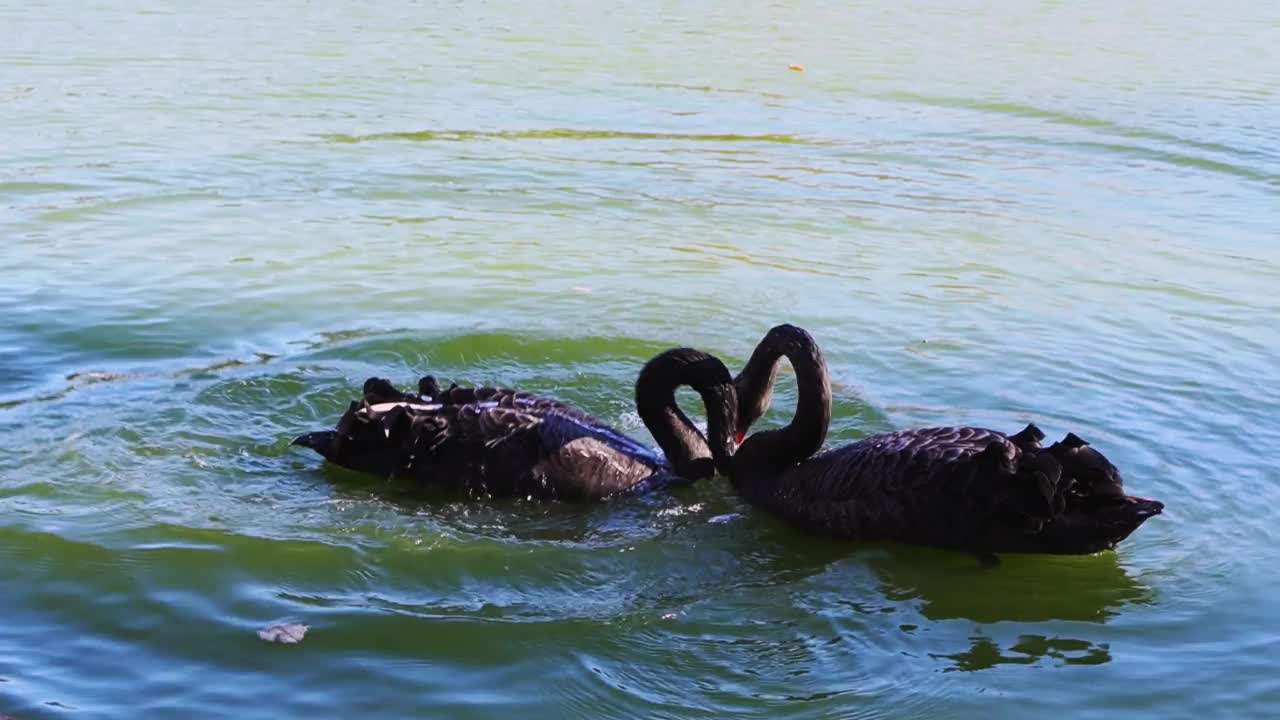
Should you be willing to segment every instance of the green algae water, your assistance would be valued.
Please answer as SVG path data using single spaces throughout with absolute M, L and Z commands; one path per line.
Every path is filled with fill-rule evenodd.
M 1280 13 L 1269 3 L 942 2 L 625 4 L 241 2 L 158 4 L 43 0 L 0 4 L 0 715 L 30 718 L 1027 718 L 1268 718 L 1280 714 L 1279 558 L 1280 319 Z M 649 442 L 630 401 L 642 362 L 672 344 L 703 347 L 739 368 L 768 326 L 799 323 L 818 337 L 833 371 L 835 443 L 911 425 L 967 423 L 1014 431 L 1033 419 L 1054 438 L 1074 430 L 1120 465 L 1131 490 L 1168 506 L 1114 553 L 1072 558 L 1008 556 L 994 569 L 958 553 L 816 541 L 750 509 L 718 478 L 678 492 L 586 506 L 458 501 L 327 468 L 288 440 L 334 421 L 367 376 L 513 385 L 568 400 Z M 300 645 L 267 644 L 256 632 L 278 622 L 310 626 Z M 796 394 L 787 372 L 766 425 L 785 423 Z

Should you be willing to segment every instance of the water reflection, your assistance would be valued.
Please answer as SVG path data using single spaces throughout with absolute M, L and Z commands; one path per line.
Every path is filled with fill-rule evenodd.
M 462 500 L 419 491 L 340 470 L 325 470 L 326 484 L 339 502 L 376 502 L 420 528 L 415 535 L 497 541 L 490 550 L 456 558 L 459 583 L 494 583 L 462 604 L 465 612 L 475 612 L 471 600 L 508 619 L 605 618 L 654 634 L 655 642 L 670 642 L 673 632 L 699 648 L 718 633 L 746 645 L 738 650 L 798 641 L 807 651 L 788 660 L 786 672 L 805 671 L 844 654 L 850 643 L 941 666 L 947 672 L 984 670 L 1006 665 L 1098 665 L 1113 659 L 1100 627 L 1130 606 L 1152 603 L 1153 593 L 1124 569 L 1115 553 L 1077 557 L 1005 554 L 997 567 L 984 566 L 973 555 L 917 547 L 836 542 L 804 534 L 754 512 L 721 483 L 701 483 L 683 490 L 589 505 L 538 502 Z M 761 603 L 790 607 L 771 631 L 731 629 L 744 617 L 755 617 Z M 519 553 L 558 558 L 556 570 L 507 567 L 516 548 Z M 399 589 L 380 589 L 401 610 L 421 604 L 421 590 L 411 583 Z M 432 557 L 432 566 L 454 565 L 448 549 Z M 407 568 L 422 561 L 416 554 L 402 559 Z M 385 569 L 402 562 L 397 556 L 381 560 Z M 430 612 L 450 603 L 435 599 Z M 493 567 L 477 563 L 492 554 Z M 716 644 L 715 653 L 731 652 Z
M 880 579 L 883 592 L 891 599 L 916 604 L 921 615 L 933 621 L 965 619 L 979 623 L 1069 621 L 1102 623 L 1115 616 L 1125 605 L 1151 603 L 1151 591 L 1129 575 L 1119 563 L 1118 555 L 1112 552 L 1089 556 L 1003 555 L 997 567 L 982 566 L 973 556 L 924 548 L 892 546 L 869 556 L 868 563 Z
M 938 623 L 961 620 L 977 623 L 979 627 L 968 632 L 967 647 L 959 651 L 931 650 L 928 657 L 948 663 L 947 672 L 987 670 L 1000 665 L 1099 665 L 1112 661 L 1109 644 L 1064 635 L 1062 621 L 1104 624 L 1128 605 L 1152 603 L 1152 592 L 1127 573 L 1115 553 L 1086 556 L 1003 555 L 999 566 L 984 566 L 971 556 L 923 548 L 891 547 L 873 553 L 867 560 L 880 582 L 881 591 L 891 600 L 908 604 L 928 620 Z M 1007 622 L 1047 625 L 1058 632 L 1023 632 L 1001 639 L 998 625 Z M 915 626 L 903 626 L 904 631 L 915 632 Z
M 1021 636 L 1005 650 L 996 640 L 983 636 L 971 637 L 971 645 L 967 650 L 952 654 L 931 654 L 932 658 L 948 660 L 953 664 L 943 672 L 971 672 L 1008 664 L 1033 665 L 1046 658 L 1055 660 L 1064 665 L 1100 665 L 1112 661 L 1108 643 L 1096 644 L 1085 640 L 1027 634 Z

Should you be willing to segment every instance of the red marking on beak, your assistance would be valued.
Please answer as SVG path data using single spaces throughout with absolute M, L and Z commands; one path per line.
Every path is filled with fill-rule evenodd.
M 734 439 L 736 444 L 740 445 L 743 441 L 745 437 L 745 433 L 741 431 L 736 431 L 734 434 Z

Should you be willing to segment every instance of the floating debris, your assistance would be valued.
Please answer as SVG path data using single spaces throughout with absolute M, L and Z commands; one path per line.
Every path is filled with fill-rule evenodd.
M 787 67 L 792 71 L 803 72 L 805 71 L 805 66 L 798 64 L 791 64 Z
M 277 624 L 258 631 L 258 635 L 263 641 L 289 644 L 296 644 L 302 641 L 310 626 L 302 624 Z
M 71 382 L 76 382 L 81 381 L 90 383 L 123 380 L 133 377 L 131 374 L 97 371 L 85 371 L 81 372 L 75 372 L 66 376 L 66 379 Z

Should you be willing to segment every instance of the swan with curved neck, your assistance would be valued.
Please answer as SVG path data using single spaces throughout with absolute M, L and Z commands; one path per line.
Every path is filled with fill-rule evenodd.
M 352 403 L 333 431 L 307 433 L 292 443 L 311 448 L 331 463 L 353 470 L 385 476 L 409 476 L 426 485 L 453 487 L 472 495 L 529 497 L 586 500 L 638 492 L 713 475 L 714 457 L 733 453 L 736 396 L 728 370 L 719 359 L 690 348 L 676 348 L 655 356 L 643 368 L 634 387 L 637 411 L 663 451 L 665 458 L 582 411 L 555 400 L 505 388 L 440 388 L 431 376 L 421 379 L 417 394 L 402 393 L 384 379 L 372 378 L 365 382 L 362 399 Z M 678 407 L 674 391 L 684 384 L 699 392 L 708 413 L 708 433 L 705 437 Z
M 739 398 L 738 433 L 744 432 L 767 409 L 780 360 L 787 357 L 797 374 L 799 400 L 795 418 L 784 428 L 756 433 L 746 438 L 734 454 L 716 453 L 716 463 L 744 498 L 799 527 L 818 534 L 865 541 L 895 541 L 988 553 L 1009 552 L 1084 554 L 1112 548 L 1164 507 L 1157 501 L 1126 495 L 1119 472 L 1105 457 L 1073 434 L 1047 448 L 1040 447 L 1044 434 L 1032 424 L 1014 436 L 973 426 L 922 428 L 878 435 L 815 455 L 824 442 L 830 419 L 831 396 L 825 360 L 812 336 L 801 328 L 781 324 L 768 332 L 735 382 Z

